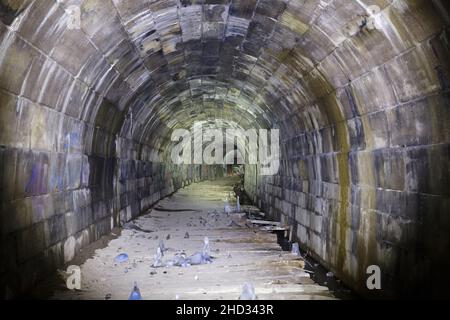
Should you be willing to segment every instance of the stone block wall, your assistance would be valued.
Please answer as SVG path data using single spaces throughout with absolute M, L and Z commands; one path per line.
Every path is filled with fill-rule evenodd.
M 116 98 L 106 93 L 110 86 L 121 86 L 123 82 L 102 54 L 101 38 L 97 38 L 97 47 L 84 32 L 76 32 L 66 29 L 67 23 L 58 24 L 57 20 L 65 14 L 63 9 L 54 1 L 33 2 L 33 11 L 26 11 L 33 1 L 16 1 L 10 19 L 2 15 L 0 24 L 0 210 L 1 239 L 0 254 L 0 297 L 13 297 L 24 292 L 40 280 L 71 260 L 82 247 L 98 239 L 110 231 L 114 197 L 113 180 L 115 165 L 115 134 L 120 126 L 121 116 Z M 46 11 L 48 20 L 43 23 L 32 16 Z M 98 82 L 96 76 L 99 71 L 103 72 L 102 81 Z M 2 14 L 9 8 L 5 6 L 2 10 Z
M 364 32 L 346 40 L 344 44 L 318 64 L 318 68 L 331 83 L 325 91 L 321 85 L 317 100 L 304 102 L 297 113 L 291 113 L 277 126 L 281 128 L 282 152 L 282 164 L 278 175 L 265 177 L 258 175 L 259 169 L 254 166 L 246 166 L 246 190 L 270 216 L 292 227 L 301 246 L 330 269 L 357 292 L 369 297 L 410 296 L 438 297 L 447 294 L 449 259 L 450 239 L 448 235 L 450 228 L 450 173 L 449 168 L 450 134 L 446 127 L 450 120 L 449 69 L 448 30 L 440 31 L 430 21 L 410 22 L 407 29 L 401 29 L 405 18 L 395 20 L 400 14 L 400 3 L 396 2 L 382 13 L 387 24 L 379 31 Z M 381 267 L 383 291 L 368 291 L 366 285 L 366 268 L 373 264 Z M 390 27 L 401 31 L 402 47 L 398 47 L 388 35 Z M 370 48 L 371 56 L 362 61 L 355 60 L 351 53 Z M 410 13 L 425 16 L 429 13 L 410 7 Z
M 275 218 L 292 225 L 301 243 L 353 288 L 365 294 L 365 266 L 377 263 L 382 269 L 386 294 L 414 294 L 417 288 L 427 288 L 421 293 L 439 297 L 448 267 L 449 137 L 449 6 L 447 0 L 331 1 L 260 0 L 254 1 L 77 0 L 0 0 L 0 294 L 7 297 L 21 291 L 72 257 L 79 249 L 150 206 L 159 198 L 194 180 L 216 175 L 218 168 L 173 166 L 166 162 L 171 129 L 190 128 L 195 121 L 220 122 L 222 128 L 281 128 L 282 164 L 278 176 L 259 177 L 258 168 L 247 167 L 246 188 L 253 198 Z M 80 13 L 80 26 L 71 28 L 71 7 Z
M 166 161 L 156 161 L 149 156 L 154 153 L 149 146 L 138 145 L 131 141 L 125 138 L 120 138 L 120 147 L 118 147 L 117 172 L 114 178 L 116 213 L 115 219 L 117 225 L 122 225 L 146 211 L 159 200 L 192 183 L 204 180 L 212 180 L 223 175 L 222 166 L 192 165 L 174 165 L 170 160 Z M 135 155 L 143 155 L 138 157 Z
M 201 179 L 214 178 L 216 170 L 197 167 L 175 167 L 150 159 L 145 148 L 137 155 L 119 151 L 120 134 L 129 100 L 139 94 L 136 89 L 139 77 L 130 76 L 136 69 L 131 61 L 138 61 L 139 57 L 117 17 L 111 19 L 112 2 L 97 1 L 97 20 L 84 16 L 82 28 L 78 30 L 68 30 L 67 1 L 42 0 L 30 1 L 0 2 L 0 249 L 0 297 L 16 297 L 71 260 L 80 249 L 110 232 L 112 228 L 142 213 L 158 200 L 185 185 Z M 70 1 L 76 5 L 81 1 Z

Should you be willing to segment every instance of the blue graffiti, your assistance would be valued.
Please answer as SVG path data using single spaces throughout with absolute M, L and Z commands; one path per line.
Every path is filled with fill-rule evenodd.
M 63 180 L 62 176 L 57 173 L 53 173 L 51 177 L 51 186 L 53 191 L 62 190 L 63 188 Z
M 67 134 L 64 141 L 65 141 L 63 147 L 65 151 L 68 151 L 70 147 L 78 145 L 80 142 L 80 138 L 78 133 L 76 132 L 72 132 L 68 134 Z
M 27 185 L 25 187 L 25 192 L 28 193 L 32 191 L 32 188 L 35 183 L 36 183 L 38 176 L 39 171 L 37 166 L 35 165 L 33 165 L 31 176 L 28 181 Z

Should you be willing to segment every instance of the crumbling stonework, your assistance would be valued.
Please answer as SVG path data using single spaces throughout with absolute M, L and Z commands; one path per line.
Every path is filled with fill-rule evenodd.
M 366 267 L 372 264 L 381 265 L 386 293 L 393 295 L 420 292 L 433 296 L 442 295 L 442 274 L 448 273 L 450 241 L 449 195 L 449 61 L 448 30 L 450 10 L 447 1 L 407 0 L 360 1 L 346 0 L 212 0 L 198 1 L 156 0 L 0 0 L 0 222 L 1 228 L 0 273 L 2 296 L 16 296 L 74 256 L 79 249 L 110 231 L 112 227 L 137 216 L 161 198 L 190 182 L 221 175 L 220 167 L 174 166 L 169 162 L 172 129 L 190 127 L 194 121 L 223 119 L 223 127 L 254 128 L 280 128 L 282 143 L 281 168 L 277 176 L 259 177 L 257 167 L 246 167 L 245 189 L 268 214 L 292 226 L 300 243 L 354 289 L 364 294 L 377 295 L 365 290 Z M 80 9 L 80 27 L 73 26 L 71 6 Z

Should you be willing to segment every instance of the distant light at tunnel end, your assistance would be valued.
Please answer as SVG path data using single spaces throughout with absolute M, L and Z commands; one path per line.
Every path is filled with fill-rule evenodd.
M 179 165 L 186 164 L 211 165 L 231 165 L 235 163 L 243 165 L 256 165 L 260 166 L 260 174 L 265 176 L 274 175 L 278 173 L 280 162 L 280 135 L 278 129 L 257 129 L 253 128 L 249 129 L 224 129 L 217 126 L 209 126 L 204 128 L 204 122 L 196 122 L 193 126 L 191 130 L 183 129 L 177 129 L 172 132 L 171 141 L 175 143 L 172 148 L 171 153 L 171 161 L 175 164 Z

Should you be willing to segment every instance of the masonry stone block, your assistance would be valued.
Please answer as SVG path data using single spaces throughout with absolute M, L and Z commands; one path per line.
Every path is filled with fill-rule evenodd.
M 25 77 L 34 57 L 40 54 L 33 49 L 24 41 L 15 35 L 14 33 L 8 32 L 4 37 L 2 45 L 3 57 L 0 67 L 0 87 L 17 95 L 20 93 Z
M 63 32 L 65 27 L 64 24 L 59 22 L 64 14 L 63 10 L 55 3 L 47 0 L 43 0 L 32 4 L 27 16 L 27 22 L 21 24 L 18 31 L 20 35 L 26 38 L 41 50 L 48 54 L 49 54 L 55 43 Z M 39 17 L 43 15 L 46 15 L 46 20 L 42 21 Z M 23 2 L 27 2 L 31 4 L 31 1 L 21 1 Z
M 12 200 L 14 198 L 15 182 L 15 168 L 18 154 L 16 149 L 8 149 L 0 148 L 0 197 L 2 204 Z
M 17 233 L 17 255 L 19 263 L 26 261 L 26 260 L 38 255 L 45 249 L 46 241 L 45 223 L 41 222 L 30 227 L 26 229 L 22 230 Z
M 396 103 L 396 98 L 392 87 L 388 80 L 387 75 L 383 68 L 378 68 L 363 76 L 352 83 L 352 93 L 354 94 L 354 98 L 351 96 L 347 98 L 351 103 L 355 103 L 358 109 L 360 115 L 365 115 L 378 112 L 388 107 L 394 106 Z M 350 96 L 350 93 L 346 94 Z
M 66 161 L 66 169 L 64 179 L 65 187 L 66 185 L 67 190 L 71 190 L 79 188 L 81 184 L 81 179 L 82 159 L 83 159 L 81 155 L 73 154 L 71 154 L 67 156 Z
M 374 151 L 374 159 L 376 171 L 377 185 L 382 188 L 387 189 L 404 190 L 404 184 L 405 180 L 406 168 L 404 161 L 404 155 L 402 150 L 390 149 L 385 149 L 383 150 Z
M 366 147 L 369 149 L 379 149 L 389 147 L 390 143 L 390 136 L 387 119 L 387 114 L 383 111 L 375 113 L 364 116 L 361 119 L 363 123 L 365 135 L 367 139 L 367 143 Z
M 388 118 L 390 130 L 392 133 L 392 146 L 405 146 L 426 145 L 448 141 L 448 133 L 446 129 L 442 128 L 442 124 L 449 121 L 448 102 L 447 97 L 443 96 L 433 96 L 435 97 L 426 98 L 422 100 L 401 106 L 390 111 Z
M 425 52 L 419 48 L 418 48 L 404 54 L 396 58 L 385 67 L 389 78 L 401 102 L 406 102 L 408 101 L 439 89 L 439 83 L 436 74 L 430 65 Z
M 359 285 L 365 281 L 362 261 L 381 265 L 390 291 L 404 292 L 424 284 L 426 289 L 445 281 L 435 275 L 447 267 L 449 212 L 449 90 L 448 6 L 445 1 L 261 1 L 158 1 L 0 0 L 0 221 L 1 236 L 0 257 L 11 256 L 11 261 L 0 262 L 0 297 L 9 290 L 19 293 L 71 259 L 87 244 L 110 232 L 114 225 L 134 218 L 162 198 L 188 184 L 222 175 L 222 168 L 194 165 L 174 165 L 170 163 L 170 136 L 173 128 L 190 128 L 196 120 L 222 119 L 221 127 L 280 128 L 280 170 L 273 176 L 261 176 L 259 166 L 245 167 L 245 188 L 250 197 L 272 218 L 295 224 L 293 231 L 304 248 L 358 293 L 372 295 Z M 68 8 L 80 4 L 82 22 L 78 31 L 70 28 Z M 383 10 L 379 13 L 369 12 L 374 4 Z M 421 290 L 432 296 L 437 291 Z
M 436 161 L 441 161 L 447 157 L 449 150 L 448 146 L 444 145 L 440 146 L 424 147 L 408 150 L 406 163 L 407 163 L 406 185 L 413 191 L 420 190 L 425 193 L 432 194 L 448 194 L 447 189 L 442 189 L 441 186 L 446 185 L 450 178 L 447 170 L 438 166 L 433 166 L 432 163 Z
M 56 244 L 67 237 L 67 232 L 65 220 L 65 214 L 61 214 L 59 215 L 54 215 L 45 222 L 46 246 L 47 248 Z
M 20 150 L 18 153 L 16 170 L 15 191 L 15 197 L 18 198 L 29 196 L 35 196 L 44 194 L 48 192 L 49 155 L 49 154 L 41 152 L 25 151 Z
M 2 234 L 5 235 L 20 230 L 28 228 L 33 224 L 33 212 L 31 202 L 29 198 L 27 199 L 20 199 L 3 205 L 1 214 L 2 228 Z

